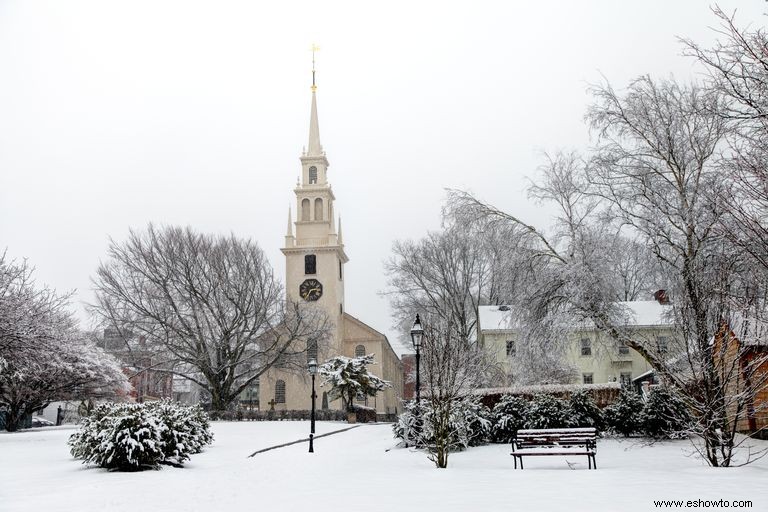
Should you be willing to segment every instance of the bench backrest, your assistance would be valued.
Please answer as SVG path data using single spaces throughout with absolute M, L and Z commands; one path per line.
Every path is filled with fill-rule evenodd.
M 564 428 L 562 429 L 524 429 L 518 430 L 514 441 L 516 445 L 520 447 L 562 445 L 591 445 L 596 442 L 597 432 L 595 428 Z

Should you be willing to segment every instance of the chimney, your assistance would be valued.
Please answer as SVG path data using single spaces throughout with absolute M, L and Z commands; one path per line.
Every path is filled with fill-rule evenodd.
M 666 290 L 662 289 L 660 289 L 654 293 L 654 298 L 658 303 L 662 305 L 666 305 L 669 304 L 669 299 L 667 295 Z

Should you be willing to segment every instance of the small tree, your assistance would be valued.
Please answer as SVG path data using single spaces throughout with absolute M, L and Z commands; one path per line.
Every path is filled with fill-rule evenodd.
M 644 404 L 642 398 L 636 393 L 627 389 L 623 389 L 617 401 L 604 409 L 604 417 L 607 427 L 618 433 L 627 437 L 632 434 L 639 432 L 642 427 L 642 412 Z
M 604 422 L 602 413 L 595 403 L 591 394 L 584 390 L 577 390 L 571 395 L 568 403 L 567 420 L 570 426 L 575 427 L 594 427 L 601 431 L 604 427 Z
M 642 413 L 643 430 L 647 436 L 657 438 L 670 438 L 687 437 L 690 432 L 691 415 L 684 401 L 673 391 L 664 387 L 658 387 L 651 390 Z
M 351 358 L 344 356 L 337 356 L 328 360 L 318 368 L 318 372 L 323 378 L 322 385 L 328 384 L 332 387 L 328 395 L 329 400 L 334 401 L 340 398 L 344 400 L 348 414 L 354 412 L 354 399 L 361 396 L 373 396 L 392 385 L 388 382 L 368 372 L 367 366 L 374 363 L 374 353 L 362 356 Z
M 522 398 L 514 395 L 504 395 L 498 403 L 493 407 L 493 417 L 492 438 L 493 442 L 500 443 L 510 443 L 514 438 L 517 430 L 524 428 L 527 415 L 528 406 L 528 402 Z

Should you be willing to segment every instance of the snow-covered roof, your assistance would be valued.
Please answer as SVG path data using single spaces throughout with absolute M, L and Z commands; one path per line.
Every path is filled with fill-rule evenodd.
M 672 324 L 673 320 L 670 306 L 660 304 L 657 300 L 649 301 L 623 301 L 618 303 L 624 313 L 623 320 L 623 325 L 630 327 L 641 327 L 668 326 Z M 492 306 L 479 306 L 478 313 L 480 328 L 483 332 L 492 331 L 506 331 L 515 330 L 517 325 L 513 307 L 505 305 L 494 305 Z
M 670 326 L 673 322 L 671 306 L 661 304 L 655 300 L 649 301 L 623 301 L 618 303 L 627 313 L 627 321 L 625 325 L 638 327 L 643 326 Z
M 768 321 L 752 316 L 747 316 L 743 314 L 734 314 L 731 319 L 730 324 L 730 329 L 743 345 L 752 346 L 760 346 L 768 344 Z

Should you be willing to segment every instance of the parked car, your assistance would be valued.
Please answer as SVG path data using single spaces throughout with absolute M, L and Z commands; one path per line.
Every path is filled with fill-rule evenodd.
M 56 425 L 52 422 L 42 417 L 34 416 L 32 419 L 32 425 L 31 425 L 33 428 L 38 427 L 43 427 L 52 426 Z

